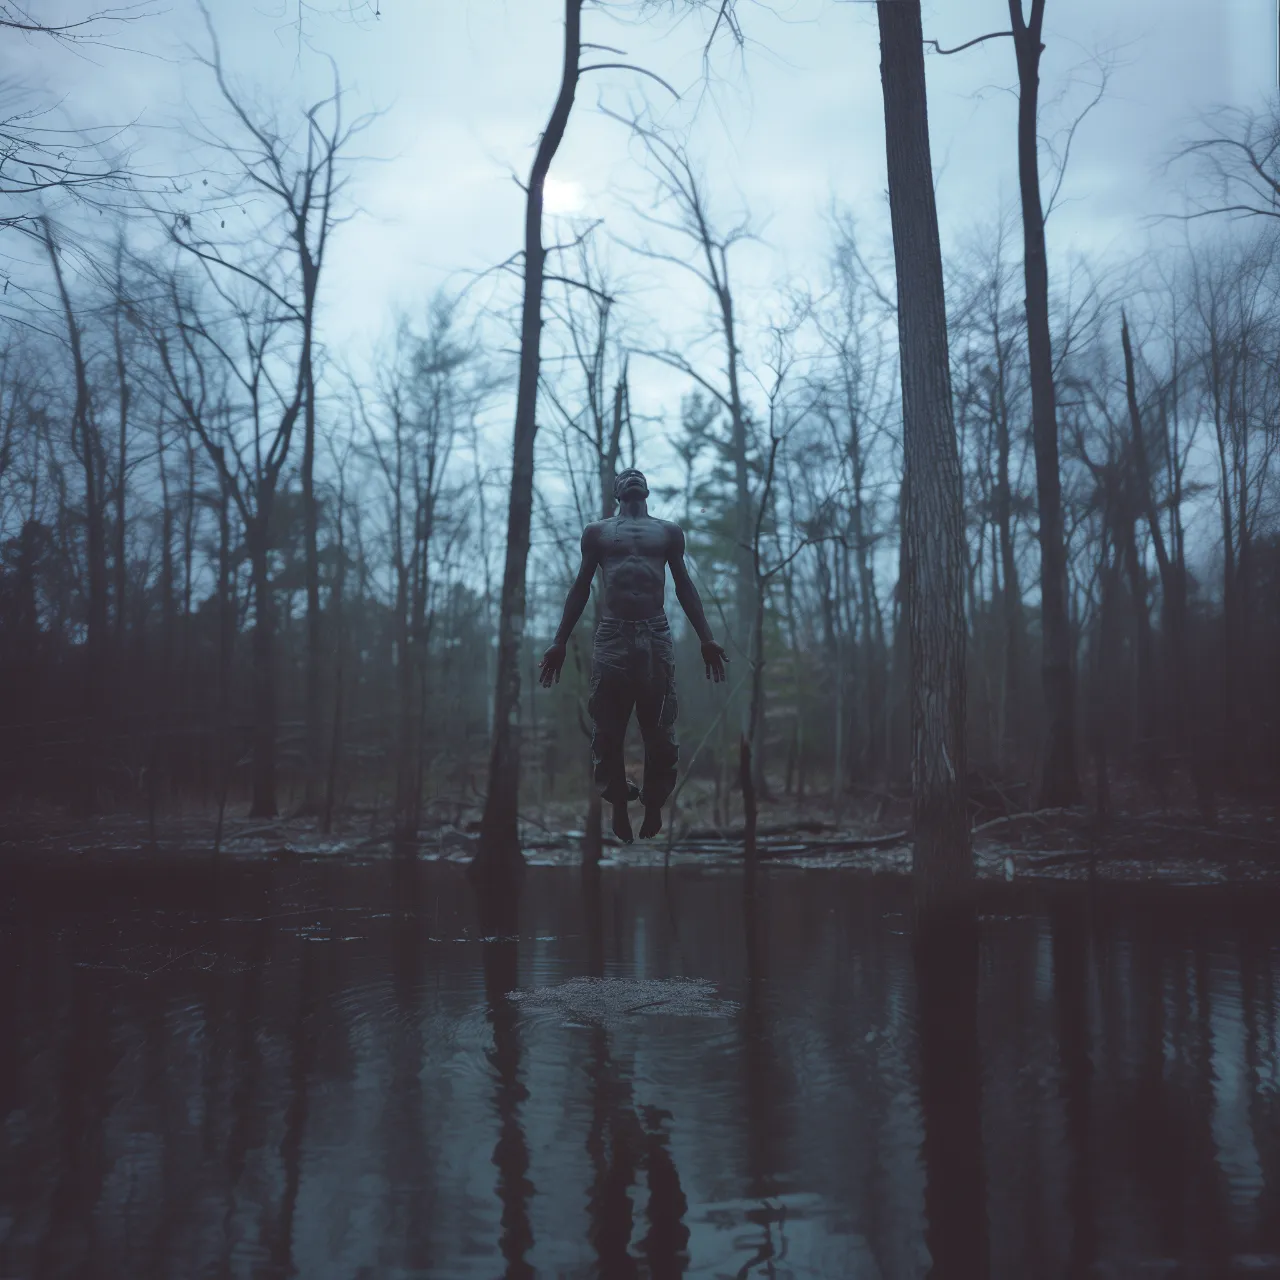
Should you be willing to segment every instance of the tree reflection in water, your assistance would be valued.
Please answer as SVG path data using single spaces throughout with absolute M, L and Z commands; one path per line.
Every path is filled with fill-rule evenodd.
M 785 1164 L 782 1124 L 784 1082 L 770 1034 L 765 1005 L 765 985 L 768 979 L 767 877 L 752 861 L 743 870 L 743 921 L 746 992 L 741 1022 L 747 1149 L 747 1198 L 761 1203 L 747 1211 L 746 1218 L 759 1227 L 763 1235 L 750 1266 L 766 1276 L 774 1274 L 774 1260 L 783 1249 L 786 1214 L 775 1199 L 783 1189 L 778 1177 Z
M 1067 1280 L 1089 1275 L 1096 1257 L 1091 1134 L 1092 1068 L 1088 987 L 1090 970 L 1088 900 L 1080 896 L 1060 899 L 1051 910 L 1053 978 L 1062 1100 L 1070 1170 L 1066 1190 L 1066 1206 L 1070 1224 L 1070 1241 L 1065 1274 Z
M 916 980 L 920 1070 L 920 1099 L 924 1122 L 923 1155 L 926 1177 L 927 1244 L 932 1261 L 931 1280 L 981 1280 L 989 1274 L 985 1172 L 983 1154 L 981 1058 L 977 1034 L 979 937 L 975 912 L 971 906 L 918 916 L 913 941 Z
M 500 1130 L 491 1161 L 498 1170 L 497 1195 L 501 1205 L 500 1251 L 506 1262 L 506 1280 L 530 1280 L 536 1273 L 525 1257 L 534 1243 L 528 1203 L 536 1191 L 529 1177 L 530 1157 L 519 1109 L 530 1095 L 521 1080 L 521 1048 L 517 1008 L 505 997 L 518 986 L 519 931 L 519 895 L 509 888 L 478 889 L 478 917 L 482 933 L 484 983 L 488 1019 L 492 1029 L 492 1047 L 486 1055 L 495 1078 L 493 1100 Z
M 390 938 L 395 1018 L 390 1030 L 389 1061 L 390 1084 L 384 1106 L 385 1147 L 386 1245 L 383 1252 L 386 1259 L 398 1258 L 399 1267 L 410 1275 L 430 1273 L 435 1261 L 430 1243 L 438 1207 L 428 1125 L 433 1109 L 424 1094 L 423 1079 L 426 1062 L 422 992 L 429 947 L 420 863 L 399 857 L 393 863 L 393 903 Z
M 652 1280 L 679 1280 L 686 1270 L 689 1232 L 683 1221 L 688 1205 L 670 1149 L 665 1123 L 673 1118 L 670 1112 L 648 1105 L 637 1108 L 629 1070 L 614 1060 L 608 1027 L 599 1022 L 589 1028 L 590 1052 L 587 1068 L 591 1106 L 586 1148 L 593 1176 L 586 1197 L 590 1239 L 600 1277 L 621 1280 L 642 1274 L 631 1248 L 635 1227 L 632 1195 L 640 1170 L 646 1171 L 648 1198 L 646 1213 L 648 1227 L 638 1246 Z M 587 977 L 603 978 L 603 901 L 600 869 L 587 866 L 582 877 L 584 923 L 587 937 Z
M 907 885 L 769 867 L 746 898 L 738 874 L 608 868 L 581 882 L 577 871 L 530 869 L 518 902 L 479 903 L 459 868 L 407 859 L 401 864 L 224 866 L 220 888 L 191 872 L 124 884 L 41 872 L 0 884 L 0 947 L 9 981 L 0 994 L 0 1276 L 3 1280 L 366 1277 L 783 1275 L 801 1277 L 1047 1276 L 1280 1274 L 1280 903 L 1255 893 L 1006 891 L 974 921 L 906 922 Z M 696 977 L 719 995 L 681 1018 L 638 1004 L 603 1019 L 507 994 L 603 977 L 621 986 Z

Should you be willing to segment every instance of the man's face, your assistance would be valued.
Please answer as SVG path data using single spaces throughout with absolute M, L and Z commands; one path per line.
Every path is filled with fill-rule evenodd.
M 628 469 L 620 472 L 615 481 L 614 487 L 615 497 L 619 500 L 642 498 L 647 498 L 648 494 L 647 482 L 642 472 L 636 469 Z

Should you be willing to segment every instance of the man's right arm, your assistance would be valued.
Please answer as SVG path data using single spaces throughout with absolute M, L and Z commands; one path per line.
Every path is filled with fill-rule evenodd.
M 566 654 L 567 641 L 590 598 L 591 584 L 599 559 L 597 527 L 589 525 L 584 531 L 581 544 L 582 558 L 578 573 L 568 593 L 561 622 L 554 639 L 542 659 L 539 678 L 541 684 L 548 688 L 559 680 Z
M 576 577 L 568 592 L 561 622 L 552 642 L 558 645 L 565 645 L 590 598 L 592 580 L 599 562 L 597 542 L 597 529 L 590 524 L 583 532 L 581 543 L 581 563 Z

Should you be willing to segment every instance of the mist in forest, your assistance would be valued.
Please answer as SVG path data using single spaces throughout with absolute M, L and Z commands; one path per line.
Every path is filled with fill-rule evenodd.
M 1274 883 L 1280 737 L 1280 26 L 1270 4 L 1142 1 L 696 0 L 189 0 L 48 12 L 0 0 L 0 944 L 15 976 L 0 999 L 0 1275 L 595 1275 L 1016 1276 L 1279 1274 Z M 601 697 L 602 666 L 644 660 L 640 682 Z M 623 758 L 604 719 L 635 707 Z
M 508 429 L 517 383 L 520 188 L 503 177 L 537 129 L 498 129 L 517 89 L 546 97 L 556 69 L 557 17 L 478 3 L 441 18 L 360 9 L 138 13 L 59 36 L 7 31 L 15 175 L 6 199 L 0 617 L 6 794 L 90 811 L 380 813 L 402 833 L 474 817 L 485 796 L 511 472 Z M 731 824 L 751 669 L 763 676 L 752 735 L 760 790 L 833 808 L 909 785 L 911 770 L 902 565 L 902 414 L 892 257 L 873 119 L 799 103 L 798 125 L 775 119 L 810 58 L 824 102 L 836 71 L 873 71 L 876 45 L 867 7 L 818 6 L 789 26 L 761 12 L 717 33 L 713 13 L 586 6 L 586 36 L 632 46 L 623 66 L 587 74 L 546 189 L 544 293 L 519 721 L 520 813 L 576 828 L 589 790 L 581 724 L 590 636 L 580 626 L 565 683 L 549 698 L 530 679 L 576 562 L 578 532 L 610 507 L 609 476 L 635 462 L 657 478 L 652 509 L 686 528 L 690 564 L 734 663 L 727 709 L 687 677 L 682 688 L 688 812 Z M 1182 41 L 1213 37 L 1184 98 L 1158 87 L 1187 51 L 1135 10 L 1111 25 L 1087 6 L 1047 17 L 1040 130 L 1069 646 L 1081 773 L 1212 795 L 1273 793 L 1277 770 L 1275 379 L 1276 271 L 1267 68 L 1237 29 L 1189 8 Z M 962 476 L 969 771 L 1026 807 L 1042 787 L 1047 728 L 1037 478 L 1014 130 L 1012 53 L 993 40 L 948 57 L 926 45 L 943 256 L 953 416 Z M 409 70 L 393 43 L 413 37 L 455 88 L 458 58 L 470 58 L 477 114 Z M 945 48 L 999 26 L 1000 5 L 928 26 Z M 455 225 L 480 194 L 514 216 Z M 762 649 L 753 652 L 753 597 L 763 604 Z M 678 669 L 695 669 L 677 616 Z M 455 134 L 480 132 L 464 165 Z

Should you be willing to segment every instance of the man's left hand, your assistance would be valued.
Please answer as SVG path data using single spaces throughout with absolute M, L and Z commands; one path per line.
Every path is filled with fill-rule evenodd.
M 712 640 L 708 640 L 701 643 L 701 649 L 707 679 L 719 684 L 727 679 L 725 668 L 729 660 L 727 653 L 724 648 Z

